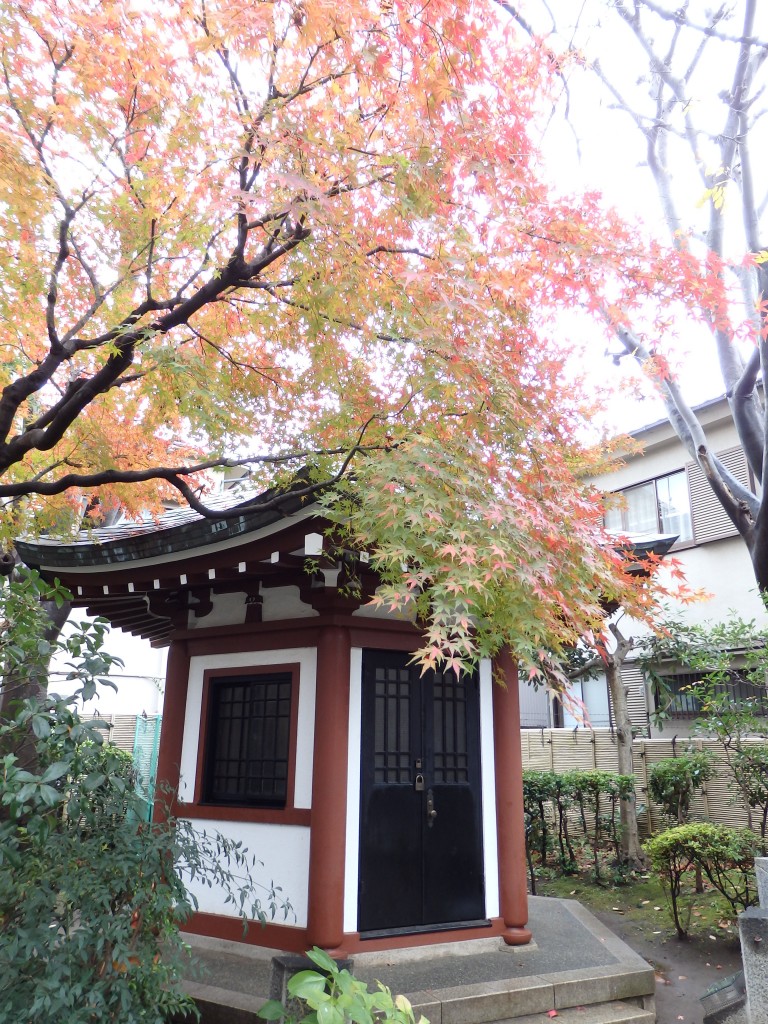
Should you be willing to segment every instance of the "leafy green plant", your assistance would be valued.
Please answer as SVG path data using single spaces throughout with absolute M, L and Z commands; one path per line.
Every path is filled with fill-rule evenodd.
M 573 782 L 571 777 L 573 773 L 553 774 L 553 800 L 558 828 L 559 864 L 560 870 L 567 874 L 574 873 L 578 870 L 577 859 L 570 834 L 569 819 L 569 810 L 573 805 L 574 799 Z
M 285 1020 L 294 1024 L 349 1024 L 430 1024 L 425 1017 L 420 1016 L 417 1021 L 409 1001 L 402 995 L 393 996 L 387 987 L 379 983 L 376 991 L 370 992 L 366 984 L 345 969 L 341 969 L 325 951 L 315 947 L 306 954 L 321 970 L 301 970 L 288 981 L 287 990 L 292 999 L 301 1001 L 308 1009 L 302 1017 L 292 1016 L 285 1004 L 272 999 L 259 1010 L 259 1015 L 266 1021 Z
M 151 824 L 142 821 L 141 803 L 133 788 L 133 765 L 123 752 L 103 742 L 98 721 L 80 717 L 76 699 L 91 696 L 111 660 L 101 652 L 102 625 L 93 626 L 83 625 L 56 644 L 73 658 L 68 675 L 79 684 L 71 698 L 41 693 L 9 701 L 0 723 L 0 1020 L 34 1020 L 36 1024 L 112 1022 L 159 1024 L 174 1014 L 196 1012 L 191 1000 L 179 991 L 180 961 L 185 950 L 178 929 L 197 905 L 184 884 L 195 879 L 220 886 L 243 919 L 265 918 L 264 902 L 274 913 L 278 896 L 264 892 L 253 880 L 254 860 L 240 844 L 217 835 L 197 832 L 189 822 L 166 815 Z M 49 592 L 41 581 L 28 576 L 0 584 L 0 617 L 4 623 L 0 650 L 20 694 L 29 672 L 38 672 L 48 654 L 27 630 L 44 628 L 35 603 Z M 18 621 L 26 632 L 16 638 Z
M 739 787 L 749 807 L 760 811 L 759 831 L 761 838 L 761 850 L 763 857 L 768 853 L 768 743 L 745 745 L 733 753 L 733 770 L 739 781 Z
M 768 633 L 753 622 L 734 617 L 722 623 L 692 624 L 680 619 L 667 618 L 659 624 L 658 631 L 637 642 L 638 664 L 657 696 L 656 721 L 660 722 L 669 717 L 673 700 L 668 683 L 670 672 L 679 667 L 701 677 L 689 687 L 701 711 L 696 726 L 701 732 L 714 736 L 728 748 L 737 747 L 746 735 L 765 735 L 768 724 L 764 709 L 766 695 L 765 680 L 768 673 Z M 734 690 L 736 683 L 748 696 L 736 696 Z
M 544 771 L 523 771 L 524 806 L 527 822 L 527 852 L 532 890 L 535 894 L 535 883 L 533 853 L 537 850 L 541 866 L 546 868 L 550 837 L 549 820 L 556 823 L 560 870 L 569 875 L 578 871 L 578 858 L 569 820 L 574 811 L 579 812 L 576 820 L 580 823 L 584 838 L 589 847 L 595 880 L 602 877 L 602 860 L 607 847 L 611 851 L 617 864 L 621 863 L 619 802 L 634 795 L 635 777 L 600 771 L 589 772 L 577 771 L 560 773 Z
M 672 758 L 666 758 L 653 765 L 648 775 L 648 794 L 670 819 L 678 824 L 685 824 L 689 819 L 691 801 L 696 791 L 701 789 L 713 777 L 714 768 L 711 755 L 705 751 L 690 750 Z
M 686 884 L 693 877 L 698 866 L 715 889 L 726 899 L 735 914 L 757 901 L 753 878 L 754 859 L 757 849 L 757 837 L 748 829 L 733 829 L 726 826 L 697 822 L 674 827 L 652 838 L 645 846 L 652 864 L 659 876 L 669 901 L 672 918 L 679 938 L 686 938 L 696 897 L 694 884 Z
M 658 704 L 657 719 L 668 717 L 671 699 L 668 684 L 670 667 L 681 666 L 700 677 L 686 688 L 695 699 L 700 713 L 694 725 L 698 733 L 712 737 L 721 744 L 725 758 L 747 811 L 748 823 L 752 827 L 752 808 L 763 808 L 763 799 L 742 753 L 746 738 L 768 736 L 768 698 L 765 681 L 768 676 L 768 633 L 754 623 L 735 618 L 719 624 L 692 625 L 680 620 L 668 620 L 662 623 L 658 633 L 642 641 L 639 665 L 656 692 Z
M 537 849 L 541 867 L 546 868 L 547 864 L 550 836 L 547 809 L 554 797 L 556 789 L 555 773 L 542 771 L 530 770 L 523 772 L 523 801 L 526 824 L 526 855 L 529 871 L 531 893 L 536 896 L 536 877 L 532 850 Z
M 603 831 L 605 831 L 616 856 L 616 861 L 620 860 L 618 823 L 618 801 L 634 794 L 634 778 L 601 771 L 574 772 L 567 775 L 573 797 L 578 805 L 583 831 L 591 850 L 593 876 L 599 882 L 602 876 L 600 851 Z M 604 802 L 608 803 L 610 811 L 603 807 Z

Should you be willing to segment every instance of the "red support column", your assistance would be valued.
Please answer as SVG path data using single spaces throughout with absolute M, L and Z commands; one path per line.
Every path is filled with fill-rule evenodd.
M 309 946 L 317 945 L 337 956 L 343 956 L 343 914 L 346 836 L 349 692 L 350 672 L 350 637 L 347 629 L 331 625 L 323 630 L 317 648 L 317 676 L 309 868 L 307 941 Z
M 186 643 L 182 641 L 173 641 L 170 646 L 167 664 L 163 716 L 158 756 L 155 812 L 156 816 L 169 799 L 164 784 L 175 792 L 179 784 L 183 734 L 189 677 L 189 657 Z
M 520 945 L 530 942 L 531 932 L 525 927 L 528 919 L 524 812 L 523 808 L 518 679 L 517 667 L 509 651 L 505 649 L 495 658 L 495 669 L 500 671 L 506 683 L 506 689 L 495 682 L 493 687 L 494 745 L 500 894 L 500 911 L 505 924 L 504 941 L 510 945 Z

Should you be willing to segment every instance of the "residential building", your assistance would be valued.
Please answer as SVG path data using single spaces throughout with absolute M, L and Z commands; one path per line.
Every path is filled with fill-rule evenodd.
M 679 537 L 667 557 L 680 563 L 690 589 L 706 591 L 708 598 L 692 603 L 670 603 L 670 612 L 675 616 L 697 624 L 721 622 L 734 616 L 768 626 L 768 617 L 757 589 L 748 552 L 739 535 L 712 492 L 701 468 L 692 462 L 667 420 L 663 420 L 637 430 L 631 436 L 640 449 L 624 452 L 611 470 L 593 480 L 599 489 L 621 495 L 622 501 L 607 513 L 606 524 L 610 530 L 637 538 L 673 534 Z M 647 690 L 641 671 L 630 655 L 623 671 L 628 690 L 630 713 L 637 732 L 647 735 L 688 735 L 697 712 L 694 699 L 683 689 L 690 680 L 683 666 L 670 666 L 670 686 L 677 691 L 663 728 L 654 725 L 655 696 Z M 742 483 L 756 489 L 729 412 L 725 397 L 706 403 L 697 409 L 713 451 Z M 521 693 L 521 722 L 524 727 L 578 727 L 584 719 L 551 705 L 545 695 L 527 690 Z M 612 725 L 606 682 L 603 677 L 574 684 L 574 698 L 583 702 L 589 724 L 596 728 Z M 624 619 L 620 627 L 626 636 L 639 637 L 648 631 L 642 624 Z

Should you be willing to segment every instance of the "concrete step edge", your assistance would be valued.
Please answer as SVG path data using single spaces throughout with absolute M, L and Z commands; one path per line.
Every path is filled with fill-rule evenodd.
M 496 1024 L 656 1024 L 656 1013 L 628 1003 L 613 1001 L 613 1002 L 566 1008 L 557 1011 L 557 1015 L 551 1018 L 547 1012 L 537 1013 L 509 1018 Z

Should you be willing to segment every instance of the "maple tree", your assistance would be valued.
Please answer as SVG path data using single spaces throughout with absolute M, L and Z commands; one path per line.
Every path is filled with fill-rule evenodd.
M 628 355 L 655 384 L 669 420 L 693 461 L 700 465 L 716 497 L 746 544 L 760 591 L 768 591 L 768 511 L 762 486 L 768 452 L 768 414 L 765 399 L 768 370 L 768 281 L 765 220 L 766 194 L 759 170 L 764 137 L 768 28 L 765 5 L 753 0 L 734 0 L 708 5 L 651 0 L 595 0 L 578 6 L 532 2 L 520 5 L 499 0 L 508 15 L 549 50 L 558 73 L 561 97 L 572 112 L 578 106 L 581 87 L 592 123 L 598 121 L 629 157 L 624 172 L 627 188 L 645 188 L 632 172 L 634 160 L 648 170 L 645 218 L 660 239 L 666 232 L 679 262 L 692 285 L 686 304 L 670 311 L 666 320 L 612 303 L 602 310 L 609 332 L 619 347 L 613 351 L 615 363 Z M 679 340 L 691 339 L 719 371 L 736 432 L 759 493 L 754 495 L 717 457 L 701 418 L 686 397 L 697 371 L 676 357 Z M 615 143 L 604 148 L 606 153 L 619 150 Z M 651 244 L 649 260 L 657 259 Z
M 615 303 L 638 304 L 648 292 L 677 295 L 685 285 L 658 269 L 637 271 L 632 233 L 588 195 L 570 203 L 544 188 L 529 130 L 554 71 L 545 47 L 518 44 L 511 24 L 492 3 L 290 0 L 168 0 L 160 16 L 138 0 L 1 2 L 0 219 L 7 253 L 0 276 L 0 495 L 4 544 L 24 529 L 69 530 L 115 506 L 135 515 L 174 494 L 205 515 L 227 516 L 204 503 L 213 468 L 247 466 L 253 490 L 290 485 L 308 499 L 325 494 L 328 513 L 342 521 L 351 541 L 369 549 L 385 579 L 383 598 L 396 607 L 411 603 L 428 624 L 423 658 L 463 664 L 510 641 L 528 666 L 602 625 L 602 601 L 618 600 L 644 618 L 653 597 L 624 572 L 625 560 L 605 542 L 600 501 L 582 482 L 599 457 L 580 439 L 585 410 L 577 375 L 551 340 L 557 310 L 582 303 L 597 310 L 607 281 Z

